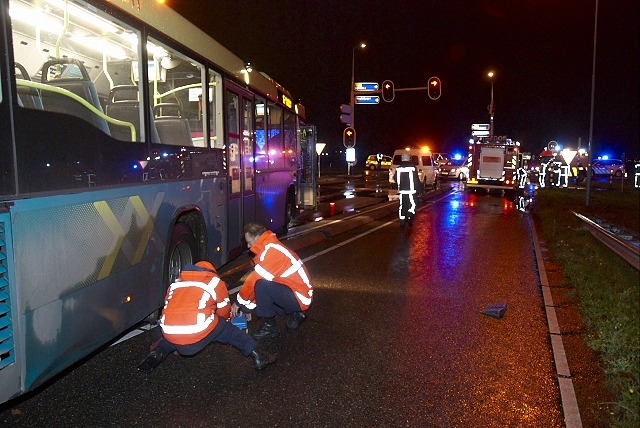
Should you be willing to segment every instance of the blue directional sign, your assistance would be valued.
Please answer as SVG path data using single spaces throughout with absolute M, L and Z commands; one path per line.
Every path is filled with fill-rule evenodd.
M 354 90 L 358 92 L 374 91 L 378 91 L 379 89 L 379 84 L 374 82 L 358 82 L 354 84 Z
M 380 96 L 355 96 L 355 100 L 356 104 L 379 104 L 380 100 Z

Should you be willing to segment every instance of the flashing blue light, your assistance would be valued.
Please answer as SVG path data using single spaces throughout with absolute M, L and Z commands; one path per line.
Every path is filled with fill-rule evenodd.
M 164 154 L 161 156 L 166 157 L 169 155 L 167 153 L 162 153 Z
M 462 155 L 458 153 L 457 153 L 453 155 L 454 160 L 458 160 L 462 159 Z
M 603 155 L 600 159 L 604 160 L 608 160 L 609 158 L 609 156 L 607 155 Z
M 132 167 L 133 169 L 137 169 L 138 168 L 138 164 L 133 164 Z

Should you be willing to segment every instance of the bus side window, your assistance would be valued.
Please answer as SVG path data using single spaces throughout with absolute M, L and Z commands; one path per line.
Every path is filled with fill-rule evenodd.
M 61 89 L 63 91 L 43 90 L 43 108 L 48 111 L 70 114 L 83 119 L 97 127 L 107 134 L 110 133 L 106 120 L 84 105 L 68 95 L 68 91 L 86 101 L 100 113 L 103 113 L 99 98 L 94 84 L 91 80 L 87 69 L 79 60 L 70 58 L 48 60 L 42 67 L 42 83 Z
M 284 167 L 283 153 L 284 151 L 283 124 L 283 110 L 280 106 L 269 106 L 268 119 L 268 142 L 267 142 L 269 157 L 269 169 L 280 169 Z
M 297 136 L 296 129 L 296 116 L 288 111 L 285 111 L 284 118 L 284 157 L 285 167 L 289 168 L 298 166 Z
M 189 57 L 150 37 L 148 43 L 149 59 L 147 57 L 150 92 L 152 96 L 151 103 L 153 107 L 153 117 L 161 144 L 201 147 L 205 147 L 205 142 L 203 112 L 203 88 L 205 84 L 204 71 L 204 65 Z

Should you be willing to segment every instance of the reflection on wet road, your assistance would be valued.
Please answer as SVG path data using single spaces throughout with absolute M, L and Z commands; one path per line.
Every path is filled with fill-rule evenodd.
M 107 349 L 33 397 L 0 413 L 2 426 L 139 426 L 143 427 L 282 426 L 315 426 L 502 427 L 506 426 L 557 427 L 564 425 L 530 236 L 528 215 L 500 196 L 456 191 L 421 205 L 412 228 L 403 230 L 392 215 L 297 251 L 305 261 L 315 285 L 314 300 L 305 323 L 297 331 L 286 331 L 283 318 L 278 320 L 282 335 L 264 342 L 264 348 L 279 355 L 278 363 L 259 373 L 235 348 L 213 344 L 191 359 L 172 355 L 148 377 L 134 370 L 158 335 L 157 329 Z M 505 317 L 496 320 L 480 313 L 485 304 L 507 302 Z

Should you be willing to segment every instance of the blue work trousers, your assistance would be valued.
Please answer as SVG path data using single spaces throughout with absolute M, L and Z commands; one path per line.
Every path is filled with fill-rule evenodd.
M 260 279 L 255 283 L 256 313 L 259 317 L 271 318 L 278 314 L 283 315 L 301 311 L 300 305 L 291 289 L 286 286 L 276 282 Z
M 219 319 L 216 327 L 205 337 L 196 343 L 187 345 L 179 345 L 169 342 L 164 337 L 158 345 L 164 352 L 164 355 L 167 356 L 172 352 L 176 351 L 183 356 L 190 356 L 199 352 L 210 343 L 215 341 L 230 344 L 239 349 L 246 358 L 257 346 L 257 342 L 252 337 L 229 322 L 223 319 Z

